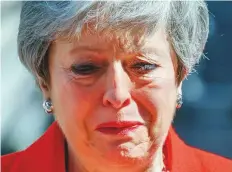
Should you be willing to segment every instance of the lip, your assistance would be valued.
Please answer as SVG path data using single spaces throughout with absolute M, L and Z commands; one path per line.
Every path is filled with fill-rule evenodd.
M 126 135 L 127 133 L 132 131 L 136 129 L 140 126 L 143 125 L 141 122 L 135 121 L 119 121 L 121 122 L 115 121 L 110 121 L 112 122 L 103 123 L 99 125 L 96 127 L 96 131 L 98 131 L 104 134 L 119 135 Z

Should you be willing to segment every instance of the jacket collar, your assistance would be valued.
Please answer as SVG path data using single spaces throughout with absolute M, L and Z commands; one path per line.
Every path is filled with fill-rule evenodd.
M 37 141 L 24 151 L 24 158 L 20 159 L 26 163 L 27 163 L 25 171 L 42 172 L 40 171 L 47 172 L 65 172 L 65 139 L 63 134 L 60 128 L 55 121 L 48 129 L 43 136 L 38 139 Z M 171 172 L 193 172 L 200 171 L 200 169 L 195 169 L 200 165 L 196 166 L 197 158 L 195 158 L 192 150 L 187 147 L 182 140 L 181 141 L 172 127 L 171 126 L 164 146 L 165 162 L 167 169 Z
M 42 137 L 41 137 L 36 141 L 29 147 L 24 151 L 24 155 L 20 163 L 18 164 L 25 164 L 21 166 L 26 169 L 23 169 L 18 171 L 31 172 L 65 172 L 65 141 L 63 133 L 62 133 L 60 128 L 56 122 L 53 122 L 53 123 L 47 130 Z M 18 169 L 17 167 L 14 169 Z

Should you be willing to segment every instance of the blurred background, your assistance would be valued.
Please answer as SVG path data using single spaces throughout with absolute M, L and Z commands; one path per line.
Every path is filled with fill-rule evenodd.
M 191 75 L 183 84 L 183 97 L 184 103 L 181 109 L 177 111 L 176 117 L 174 121 L 174 126 L 180 137 L 188 144 L 213 153 L 232 159 L 232 52 L 232 2 L 227 1 L 222 2 L 210 1 L 208 5 L 210 13 L 210 32 L 208 41 L 205 49 L 205 53 L 209 60 L 203 59 L 197 68 L 197 72 Z M 18 30 L 21 2 L 6 1 L 1 3 L 1 91 L 1 155 L 24 149 L 37 139 L 47 128 L 53 121 L 52 116 L 45 114 L 42 108 L 42 104 L 43 98 L 32 77 L 28 72 L 21 64 L 17 55 L 17 43 L 16 39 Z

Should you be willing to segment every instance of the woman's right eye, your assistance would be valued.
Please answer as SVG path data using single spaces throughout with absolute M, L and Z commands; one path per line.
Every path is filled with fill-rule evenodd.
M 87 64 L 75 65 L 77 64 L 71 66 L 71 71 L 76 74 L 79 75 L 89 75 L 93 74 L 99 70 L 101 68 L 97 66 L 92 64 Z

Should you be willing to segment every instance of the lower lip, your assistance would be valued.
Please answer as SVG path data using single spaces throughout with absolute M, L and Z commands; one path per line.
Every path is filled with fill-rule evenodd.
M 136 125 L 134 126 L 122 128 L 115 128 L 113 127 L 101 128 L 98 129 L 96 130 L 104 134 L 115 135 L 124 135 L 128 134 L 128 133 L 133 131 L 139 127 L 141 125 Z

